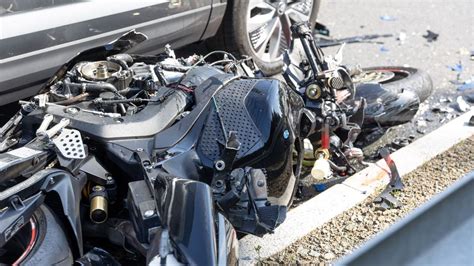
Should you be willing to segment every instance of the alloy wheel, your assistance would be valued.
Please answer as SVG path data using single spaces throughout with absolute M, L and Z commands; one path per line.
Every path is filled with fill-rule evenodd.
M 262 60 L 268 62 L 276 61 L 280 59 L 284 50 L 290 45 L 291 36 L 290 27 L 292 23 L 302 21 L 308 21 L 311 15 L 313 0 L 297 0 L 291 1 L 279 0 L 250 0 L 249 7 L 247 11 L 247 30 L 251 48 L 256 55 Z

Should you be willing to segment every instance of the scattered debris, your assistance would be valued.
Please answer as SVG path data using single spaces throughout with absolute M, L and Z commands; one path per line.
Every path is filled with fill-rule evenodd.
M 337 39 L 325 37 L 323 36 L 317 36 L 318 39 L 319 37 L 318 44 L 319 46 L 324 48 L 325 47 L 329 47 L 334 46 L 341 45 L 344 43 L 369 43 L 382 44 L 385 42 L 377 41 L 373 41 L 376 39 L 393 37 L 393 34 L 368 34 L 370 35 L 365 35 L 355 36 Z
M 424 120 L 420 120 L 422 119 L 418 120 L 417 120 L 416 124 L 417 122 L 417 127 L 426 127 L 427 125 L 426 121 Z
M 462 85 L 460 85 L 457 89 L 458 91 L 462 91 L 472 89 L 474 88 L 474 79 L 471 78 L 471 79 L 464 81 Z
M 376 203 L 380 203 L 380 209 L 385 210 L 393 208 L 397 208 L 401 207 L 401 203 L 391 194 L 396 191 L 402 190 L 404 186 L 402 181 L 395 163 L 390 156 L 390 152 L 385 148 L 380 149 L 380 154 L 383 158 L 389 167 L 390 171 L 390 182 L 382 193 L 373 201 Z
M 379 50 L 382 52 L 388 52 L 389 50 L 389 49 L 382 45 Z
M 474 50 L 471 50 L 470 53 L 470 60 L 473 60 L 474 62 Z
M 380 19 L 383 21 L 396 21 L 397 19 L 398 18 L 388 15 L 382 15 L 384 16 L 380 16 Z
M 467 102 L 474 103 L 474 86 L 473 88 L 467 89 L 462 92 L 462 96 L 465 98 Z
M 458 84 L 459 82 L 461 73 L 462 73 L 464 69 L 462 64 L 460 60 L 459 63 L 452 66 L 447 66 L 451 71 L 456 72 L 456 81 L 453 83 Z
M 347 179 L 349 175 L 345 175 L 347 176 L 338 176 L 330 178 L 314 184 L 312 185 L 313 189 L 317 192 L 322 192 L 335 185 L 341 183 Z
M 424 134 L 426 133 L 426 129 L 424 129 L 418 128 L 416 131 L 417 133 L 425 135 Z
M 454 106 L 458 111 L 463 112 L 469 111 L 471 107 L 470 106 L 463 98 L 462 96 L 458 96 L 456 99 L 456 104 L 455 102 Z
M 421 37 L 424 37 L 428 42 L 432 42 L 437 41 L 437 39 L 439 36 L 439 34 L 435 33 L 430 30 L 429 31 L 428 29 L 426 34 Z
M 440 103 L 451 103 L 452 101 L 453 100 L 449 97 L 441 97 L 439 100 Z
M 445 117 L 440 119 L 440 122 L 441 124 L 455 117 L 457 117 L 453 114 L 447 114 Z
M 406 146 L 411 143 L 411 140 L 407 138 L 395 138 L 391 143 L 391 147 L 396 148 L 394 149 L 399 149 Z
M 436 106 L 432 108 L 431 111 L 435 113 L 439 113 L 443 114 L 450 113 L 454 111 L 452 108 L 448 107 L 446 107 Z
M 400 45 L 403 45 L 405 43 L 407 36 L 407 35 L 405 31 L 401 31 L 398 36 L 397 40 L 398 40 Z
M 455 72 L 459 72 L 459 73 L 463 71 L 463 66 L 460 60 L 459 63 L 452 66 L 446 66 L 451 69 L 450 70 Z
M 329 30 L 324 24 L 317 22 L 316 21 L 315 32 L 317 34 L 319 34 L 324 36 L 328 36 L 330 35 L 330 31 Z

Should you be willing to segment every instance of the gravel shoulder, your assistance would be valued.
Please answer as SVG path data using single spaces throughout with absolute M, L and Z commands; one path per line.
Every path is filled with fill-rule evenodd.
M 474 136 L 455 146 L 403 177 L 405 189 L 395 195 L 403 204 L 402 208 L 383 211 L 379 210 L 378 205 L 373 203 L 374 196 L 370 196 L 367 200 L 344 213 L 332 219 L 322 227 L 317 229 L 279 253 L 262 261 L 263 264 L 304 264 L 329 263 L 351 252 L 378 233 L 382 231 L 434 196 L 445 189 L 461 177 L 474 169 Z

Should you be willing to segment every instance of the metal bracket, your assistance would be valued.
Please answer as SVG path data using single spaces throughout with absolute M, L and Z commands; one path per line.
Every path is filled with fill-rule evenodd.
M 60 135 L 56 138 L 53 139 L 53 142 L 62 155 L 66 158 L 73 159 L 84 159 L 86 156 L 85 149 L 79 130 L 67 129 L 63 128 Z
M 381 205 L 380 207 L 385 210 L 392 208 L 399 208 L 402 204 L 391 194 L 395 191 L 403 190 L 404 186 L 396 166 L 393 160 L 391 159 L 389 150 L 384 147 L 379 152 L 389 167 L 390 171 L 390 182 L 381 194 L 373 201 L 376 203 L 380 203 Z

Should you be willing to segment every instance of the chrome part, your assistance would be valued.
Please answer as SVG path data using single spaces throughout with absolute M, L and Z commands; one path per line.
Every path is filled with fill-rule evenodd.
M 106 80 L 116 73 L 121 71 L 122 69 L 120 65 L 116 63 L 109 61 L 97 61 L 95 62 L 89 62 L 85 63 L 78 68 L 79 72 L 83 78 L 90 80 L 102 81 Z

